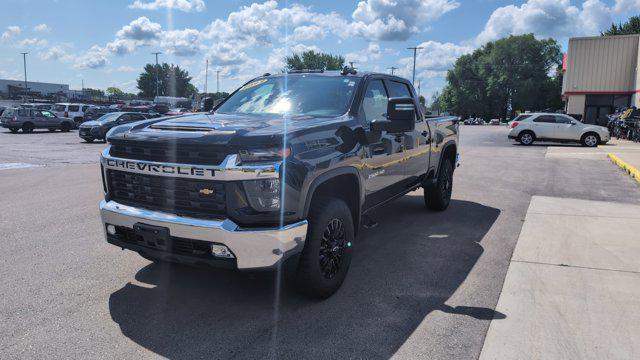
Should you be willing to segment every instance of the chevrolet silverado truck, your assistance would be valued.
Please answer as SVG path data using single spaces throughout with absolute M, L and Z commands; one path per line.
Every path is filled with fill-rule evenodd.
M 285 260 L 294 262 L 296 287 L 306 295 L 318 298 L 328 298 L 342 285 L 357 247 L 358 229 L 376 224 L 367 214 L 394 199 L 423 186 L 425 207 L 438 211 L 446 210 L 450 202 L 453 176 L 458 160 L 458 117 L 427 118 L 419 106 L 418 97 L 411 83 L 400 77 L 377 73 L 363 73 L 346 68 L 342 71 L 303 71 L 275 75 L 265 74 L 244 84 L 210 112 L 160 118 L 115 127 L 107 135 L 108 145 L 100 157 L 105 199 L 99 204 L 106 240 L 116 246 L 134 251 L 150 261 L 164 261 L 245 270 L 279 268 Z

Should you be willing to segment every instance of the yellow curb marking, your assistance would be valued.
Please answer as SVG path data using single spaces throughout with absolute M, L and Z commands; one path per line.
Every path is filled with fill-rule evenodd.
M 640 170 L 637 169 L 624 161 L 614 154 L 608 153 L 608 157 L 610 158 L 613 163 L 617 165 L 623 169 L 637 181 L 640 183 Z

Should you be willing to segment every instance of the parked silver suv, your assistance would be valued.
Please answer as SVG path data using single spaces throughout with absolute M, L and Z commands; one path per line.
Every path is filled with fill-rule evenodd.
M 21 129 L 25 133 L 29 133 L 36 129 L 42 128 L 47 129 L 52 132 L 58 129 L 64 132 L 68 132 L 76 126 L 71 118 L 60 117 L 56 116 L 52 111 L 26 108 L 7 108 L 2 114 L 0 120 L 2 127 L 10 129 L 11 132 L 16 133 Z

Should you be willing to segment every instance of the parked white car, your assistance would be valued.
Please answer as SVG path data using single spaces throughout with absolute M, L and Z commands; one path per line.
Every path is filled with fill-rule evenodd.
M 509 138 L 519 141 L 522 145 L 530 145 L 536 141 L 567 142 L 578 142 L 585 146 L 592 147 L 608 142 L 610 139 L 608 128 L 596 125 L 585 124 L 567 115 L 551 113 L 528 113 L 520 115 L 510 123 L 511 130 L 508 135 Z
M 77 126 L 84 121 L 84 113 L 89 107 L 93 107 L 93 105 L 89 105 L 76 103 L 56 103 L 53 108 L 53 112 L 59 117 L 72 118 Z

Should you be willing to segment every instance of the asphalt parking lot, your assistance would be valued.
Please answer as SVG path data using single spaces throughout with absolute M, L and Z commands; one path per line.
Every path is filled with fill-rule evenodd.
M 339 292 L 323 303 L 302 298 L 272 273 L 238 273 L 155 265 L 131 252 L 124 252 L 104 242 L 97 207 L 102 195 L 98 157 L 105 144 L 81 144 L 76 131 L 69 133 L 12 134 L 0 129 L 0 164 L 15 163 L 40 165 L 0 171 L 0 229 L 4 250 L 0 256 L 1 299 L 0 358 L 192 358 L 379 359 L 452 358 L 473 359 L 479 356 L 491 320 L 510 316 L 494 312 L 530 200 L 533 195 L 640 204 L 640 192 L 637 183 L 595 152 L 592 157 L 578 146 L 537 144 L 526 148 L 506 140 L 507 128 L 495 126 L 461 127 L 461 167 L 456 170 L 452 206 L 443 214 L 424 210 L 421 189 L 398 200 L 372 214 L 379 227 L 362 230 L 355 244 L 355 254 L 347 280 Z

